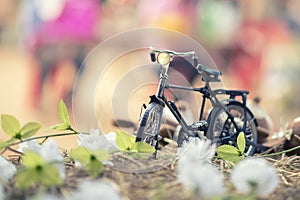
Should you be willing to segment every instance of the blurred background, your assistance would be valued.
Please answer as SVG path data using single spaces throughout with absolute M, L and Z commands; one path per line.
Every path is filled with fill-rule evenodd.
M 71 109 L 71 95 L 74 79 L 81 63 L 90 50 L 110 36 L 135 28 L 150 27 L 157 27 L 166 28 L 186 34 L 201 44 L 208 52 L 218 67 L 222 71 L 225 88 L 238 89 L 247 89 L 251 93 L 250 98 L 259 97 L 261 106 L 269 113 L 274 123 L 274 130 L 279 129 L 281 121 L 288 122 L 300 115 L 300 49 L 300 0 L 163 0 L 15 0 L 0 0 L 0 112 L 16 116 L 23 123 L 33 120 L 39 121 L 45 126 L 57 123 L 57 107 L 59 99 L 64 99 Z

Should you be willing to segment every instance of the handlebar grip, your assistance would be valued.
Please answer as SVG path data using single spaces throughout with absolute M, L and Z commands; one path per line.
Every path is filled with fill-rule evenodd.
M 154 62 L 156 61 L 156 57 L 154 52 L 152 52 L 150 53 L 151 61 Z

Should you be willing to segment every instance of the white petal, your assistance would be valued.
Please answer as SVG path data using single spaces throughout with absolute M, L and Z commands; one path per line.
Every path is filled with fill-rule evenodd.
M 205 162 L 210 161 L 215 154 L 216 145 L 214 144 L 209 140 L 201 140 L 198 138 L 189 138 L 189 140 L 188 142 L 184 142 L 181 148 L 178 149 L 177 154 L 180 158 L 180 160 L 190 160 L 192 161 L 201 160 Z
M 54 140 L 50 139 L 49 139 L 42 145 L 41 154 L 41 155 L 45 160 L 49 162 L 56 161 L 63 161 L 63 157 L 56 142 Z
M 98 181 L 100 180 L 96 181 L 85 181 L 81 183 L 79 189 L 78 187 L 78 191 L 74 192 L 69 198 L 66 199 L 73 200 L 77 200 L 86 199 L 93 200 L 102 199 L 106 199 L 121 200 L 120 194 L 115 190 L 107 183 L 103 181 Z
M 79 144 L 90 150 L 107 150 L 111 152 L 119 150 L 105 137 L 107 136 L 100 134 L 98 129 L 95 129 L 90 132 L 92 133 L 88 135 L 86 134 L 79 134 L 79 138 L 80 140 Z
M 119 148 L 116 142 L 116 133 L 115 132 L 111 132 L 109 133 L 104 135 L 109 142 L 117 149 L 119 149 Z
M 17 170 L 15 166 L 16 165 L 14 165 L 6 159 L 4 157 L 0 156 L 0 185 L 3 184 L 8 183 L 6 182 L 10 179 L 16 174 Z
M 90 135 L 92 135 L 99 136 L 100 134 L 100 130 L 98 129 L 93 129 L 90 131 Z
M 41 147 L 41 145 L 35 140 L 29 140 L 31 141 L 24 142 L 19 144 L 19 146 L 18 151 L 23 152 L 27 151 L 25 150 L 30 150 L 36 152 L 36 153 L 40 153 Z
M 61 153 L 57 144 L 54 140 L 50 139 L 49 138 L 42 146 L 41 152 L 40 154 L 45 161 L 53 163 L 53 164 L 58 170 L 61 178 L 64 179 L 65 179 L 66 175 L 65 174 L 65 170 L 64 159 Z

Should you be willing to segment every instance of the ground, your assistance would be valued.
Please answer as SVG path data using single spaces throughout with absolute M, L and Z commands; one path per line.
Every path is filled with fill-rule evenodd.
M 157 158 L 143 154 L 131 154 L 119 152 L 113 154 L 112 159 L 113 166 L 106 166 L 102 174 L 97 179 L 104 179 L 112 184 L 113 187 L 117 189 L 126 200 L 132 200 L 164 199 L 177 200 L 191 199 L 190 193 L 187 192 L 178 180 L 177 173 L 177 159 L 175 155 L 177 147 L 170 145 L 161 149 L 158 153 Z M 257 198 L 263 200 L 271 199 L 276 200 L 288 199 L 289 200 L 297 200 L 300 196 L 300 156 L 291 156 L 281 155 L 274 157 L 268 157 L 267 160 L 276 168 L 280 178 L 280 183 L 276 190 L 268 198 Z M 55 195 L 66 196 L 77 188 L 83 180 L 90 179 L 85 172 L 75 167 L 73 162 L 66 162 L 67 177 L 63 186 L 50 189 L 49 192 Z M 228 193 L 233 194 L 238 194 L 230 183 L 229 176 L 231 172 L 225 161 L 215 158 L 212 164 L 218 168 L 225 176 L 225 182 L 229 189 Z M 26 196 L 30 196 L 36 192 L 35 188 L 22 192 L 15 189 L 14 181 L 6 188 L 9 199 L 22 199 Z M 10 157 L 15 164 L 19 165 L 18 157 Z M 66 152 L 65 156 L 68 156 Z

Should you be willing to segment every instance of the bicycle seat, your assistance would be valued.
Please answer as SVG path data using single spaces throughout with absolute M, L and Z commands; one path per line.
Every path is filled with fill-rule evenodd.
M 197 68 L 198 72 L 201 74 L 203 81 L 208 82 L 220 82 L 219 76 L 223 75 L 222 74 L 220 71 L 213 69 L 207 67 L 200 64 L 198 64 L 196 68 Z
M 249 91 L 243 90 L 226 90 L 226 94 L 236 96 L 248 95 L 249 93 Z
M 245 94 L 246 95 L 250 94 L 249 93 L 249 91 L 243 90 L 229 90 L 221 89 L 217 89 L 213 91 L 215 94 L 222 94 L 236 96 L 241 96 Z

